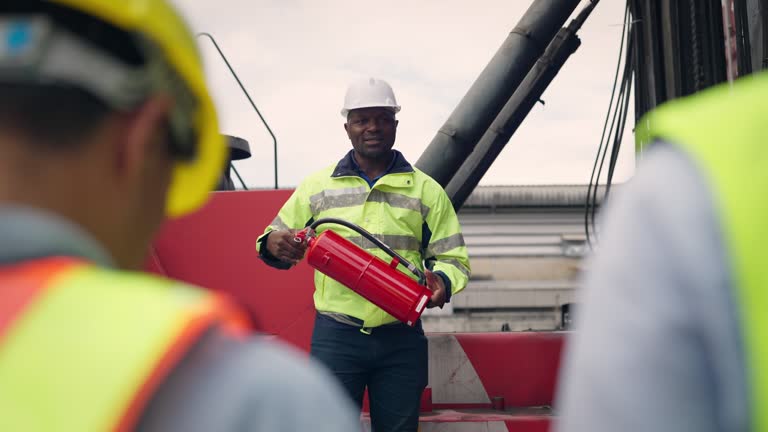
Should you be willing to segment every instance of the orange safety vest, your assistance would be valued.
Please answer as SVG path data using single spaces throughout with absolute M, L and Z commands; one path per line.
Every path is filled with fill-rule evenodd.
M 248 329 L 246 316 L 222 295 L 145 274 L 114 271 L 71 258 L 46 258 L 0 268 L 0 430 L 19 431 L 55 430 L 64 431 L 130 430 L 134 428 L 144 408 L 163 380 L 198 340 L 210 329 L 218 326 L 240 336 Z

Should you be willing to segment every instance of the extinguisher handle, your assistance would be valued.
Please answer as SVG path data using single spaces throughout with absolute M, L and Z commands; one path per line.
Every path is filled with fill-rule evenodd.
M 308 227 L 301 230 L 296 233 L 293 239 L 294 242 L 299 243 L 303 243 L 314 237 L 314 230 Z

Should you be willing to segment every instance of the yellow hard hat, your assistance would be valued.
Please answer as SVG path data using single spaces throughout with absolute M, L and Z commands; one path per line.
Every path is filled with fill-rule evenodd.
M 98 18 L 116 27 L 142 36 L 155 45 L 169 66 L 182 82 L 194 100 L 195 109 L 190 120 L 196 143 L 194 157 L 176 162 L 166 208 L 167 215 L 171 217 L 181 216 L 197 209 L 205 203 L 221 174 L 225 163 L 226 144 L 219 131 L 216 111 L 206 86 L 201 58 L 192 32 L 171 5 L 165 0 L 48 0 Z

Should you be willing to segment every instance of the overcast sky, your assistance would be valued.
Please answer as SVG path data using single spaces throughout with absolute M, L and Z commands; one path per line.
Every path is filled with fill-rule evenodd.
M 277 137 L 280 187 L 293 187 L 307 174 L 339 160 L 350 147 L 339 112 L 347 84 L 358 77 L 373 76 L 389 81 L 402 108 L 396 146 L 414 164 L 432 138 L 527 9 L 532 0 L 394 0 L 389 2 L 354 0 L 174 0 L 197 32 L 212 32 Z M 537 104 L 480 184 L 587 184 L 608 105 L 618 53 L 624 2 L 602 0 L 579 33 L 582 44 L 544 94 L 545 106 Z M 209 41 L 199 38 L 210 83 L 220 113 L 222 132 L 247 138 L 253 153 L 252 159 L 235 163 L 249 187 L 271 187 L 273 183 L 273 160 L 272 141 Z M 630 177 L 634 170 L 631 135 L 628 130 L 615 180 L 620 182 Z

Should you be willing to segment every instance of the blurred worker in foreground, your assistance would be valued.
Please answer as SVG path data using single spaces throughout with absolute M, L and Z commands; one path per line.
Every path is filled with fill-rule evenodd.
M 309 176 L 295 191 L 257 242 L 257 247 L 263 260 L 274 267 L 288 269 L 303 257 L 306 245 L 293 242 L 295 232 L 321 218 L 336 217 L 360 225 L 418 266 L 426 266 L 428 285 L 433 291 L 428 307 L 442 306 L 451 296 L 466 287 L 470 271 L 466 248 L 452 204 L 439 184 L 409 164 L 400 152 L 393 150 L 398 122 L 395 117 L 400 108 L 390 87 L 385 81 L 369 78 L 352 84 L 347 91 L 342 115 L 346 120 L 344 127 L 353 147 L 338 163 Z M 310 353 L 329 367 L 336 375 L 358 406 L 362 403 L 364 391 L 368 387 L 373 428 L 377 432 L 416 431 L 421 394 L 427 383 L 427 342 L 419 320 L 413 328 L 400 322 L 356 293 L 321 273 L 316 272 L 314 301 L 317 312 Z M 324 225 L 382 258 L 389 258 L 381 250 L 349 229 L 335 225 Z
M 768 153 L 765 148 L 768 141 L 768 74 L 745 77 L 731 87 L 724 85 L 663 105 L 637 123 L 638 143 L 653 143 L 635 177 L 608 208 L 600 245 L 587 277 L 582 307 L 577 311 L 576 331 L 568 343 L 557 406 L 560 413 L 559 431 L 767 431 L 768 427 L 768 272 L 765 247 L 768 242 Z
M 129 270 L 140 270 L 154 232 L 166 215 L 179 216 L 201 206 L 222 170 L 225 148 L 218 130 L 216 114 L 206 88 L 193 36 L 165 0 L 3 0 L 0 4 L 0 296 L 0 431 L 83 431 L 120 430 L 167 431 L 359 431 L 359 419 L 330 374 L 287 349 L 245 337 L 243 314 L 223 297 L 204 290 Z

